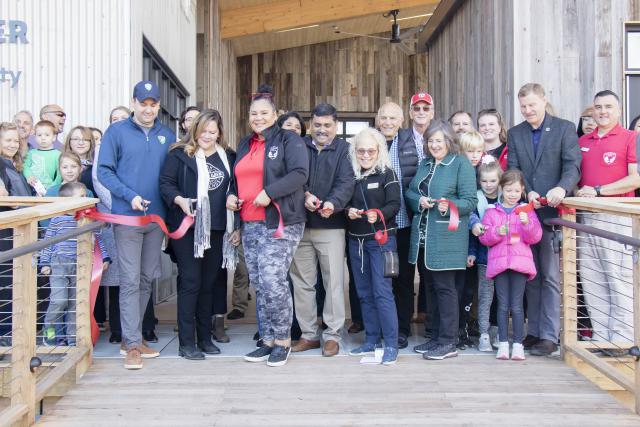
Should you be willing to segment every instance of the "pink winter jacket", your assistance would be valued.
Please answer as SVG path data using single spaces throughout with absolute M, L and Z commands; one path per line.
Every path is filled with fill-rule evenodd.
M 493 204 L 486 209 L 482 222 L 485 227 L 485 233 L 479 237 L 480 242 L 489 248 L 486 278 L 492 278 L 509 269 L 528 275 L 529 281 L 536 276 L 536 269 L 530 245 L 535 244 L 541 240 L 542 232 L 540 223 L 535 212 L 529 213 L 529 223 L 525 225 L 521 223 L 515 209 L 508 215 L 500 204 Z M 504 236 L 499 234 L 498 229 L 508 221 L 509 232 Z M 511 239 L 513 232 L 519 233 L 519 239 Z

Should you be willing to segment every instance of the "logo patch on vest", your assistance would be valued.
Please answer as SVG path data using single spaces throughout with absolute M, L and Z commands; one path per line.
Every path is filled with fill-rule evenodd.
M 161 144 L 165 144 L 166 142 L 166 137 L 162 135 L 158 135 L 158 140 Z
M 268 157 L 269 159 L 274 160 L 277 158 L 278 154 L 278 147 L 276 146 L 269 148 Z
M 603 161 L 607 164 L 609 165 L 614 163 L 616 159 L 616 155 L 617 156 L 615 152 L 607 152 L 603 154 Z

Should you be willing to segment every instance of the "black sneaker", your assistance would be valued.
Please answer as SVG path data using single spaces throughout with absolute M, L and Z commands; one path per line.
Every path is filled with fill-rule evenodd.
M 407 347 L 408 345 L 408 338 L 405 334 L 401 333 L 400 333 L 398 337 L 398 349 L 403 349 Z
M 153 343 L 157 343 L 158 342 L 158 338 L 153 330 L 149 331 L 144 331 L 142 332 L 142 336 L 145 341 Z
M 227 315 L 227 319 L 230 320 L 235 320 L 239 319 L 244 318 L 245 314 L 239 310 L 238 309 L 234 309 Z
M 444 345 L 438 345 L 433 349 L 424 353 L 423 354 L 423 358 L 430 360 L 442 360 L 448 358 L 455 357 L 458 355 L 455 344 L 448 344 Z
M 527 335 L 523 341 L 522 343 L 525 350 L 529 350 L 536 344 L 541 340 L 539 338 L 532 335 Z
M 437 347 L 437 340 L 430 340 L 422 344 L 418 345 L 413 348 L 414 351 L 420 354 L 423 354 L 427 352 L 432 350 Z
M 274 367 L 282 366 L 287 363 L 288 357 L 291 351 L 291 347 L 286 347 L 278 345 L 275 345 L 272 350 L 268 358 L 267 362 L 267 366 Z
M 265 345 L 265 346 L 259 348 L 245 355 L 244 359 L 249 362 L 259 362 L 267 360 L 272 352 L 273 348 Z

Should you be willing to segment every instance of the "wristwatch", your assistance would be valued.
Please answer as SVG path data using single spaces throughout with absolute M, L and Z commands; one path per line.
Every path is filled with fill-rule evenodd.
M 599 197 L 601 196 L 601 187 L 599 184 L 598 186 L 594 186 L 594 190 L 596 191 L 596 196 Z

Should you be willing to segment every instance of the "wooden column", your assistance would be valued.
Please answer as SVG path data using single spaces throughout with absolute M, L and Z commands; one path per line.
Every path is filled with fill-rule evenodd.
M 575 230 L 563 226 L 562 254 L 561 264 L 562 272 L 562 320 L 563 322 L 561 336 L 561 351 L 563 359 L 570 364 L 567 358 L 567 346 L 576 346 L 577 340 L 577 294 L 576 271 L 577 269 L 576 234 Z M 565 214 L 561 217 L 568 221 L 576 222 L 576 214 Z
M 78 379 L 89 369 L 92 359 L 92 352 L 93 346 L 91 334 L 91 323 L 90 325 L 91 311 L 90 295 L 93 258 L 93 238 L 92 233 L 85 233 L 77 237 L 77 265 L 76 274 L 77 278 L 76 289 L 76 344 L 78 348 L 84 348 L 89 349 L 76 366 L 76 379 Z M 78 227 L 84 226 L 91 222 L 91 220 L 84 218 L 78 221 Z
M 36 327 L 37 293 L 36 278 L 37 258 L 33 253 L 13 259 L 13 314 L 12 321 L 11 406 L 26 405 L 28 409 L 25 415 L 14 425 L 23 426 L 35 424 L 36 404 L 35 398 L 36 392 L 36 374 L 30 371 L 30 361 L 36 354 Z M 18 247 L 38 241 L 37 226 L 37 220 L 14 228 L 13 246 Z
M 640 270 L 639 249 L 634 247 L 633 258 L 633 311 L 634 333 L 634 345 L 640 347 Z M 635 412 L 640 415 L 640 362 L 635 360 L 635 380 L 634 382 Z M 640 218 L 635 215 L 632 219 L 632 235 L 636 238 L 640 238 Z

